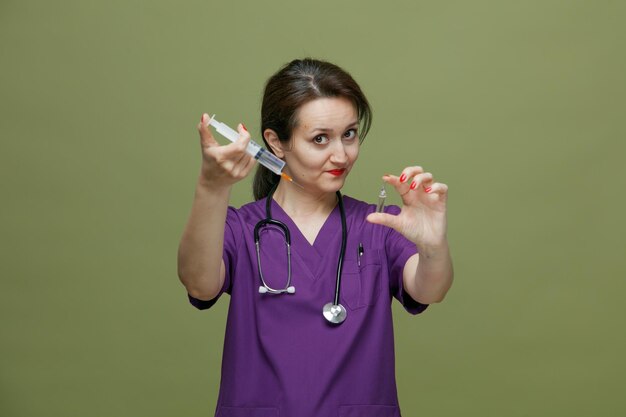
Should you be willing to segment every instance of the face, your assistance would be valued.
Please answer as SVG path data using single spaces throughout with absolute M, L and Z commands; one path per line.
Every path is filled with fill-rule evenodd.
M 286 172 L 307 191 L 322 193 L 336 192 L 342 187 L 348 174 L 358 157 L 359 151 L 358 121 L 356 108 L 347 98 L 320 98 L 309 102 L 300 107 L 296 115 L 297 123 L 288 146 L 283 145 L 281 155 L 287 164 Z

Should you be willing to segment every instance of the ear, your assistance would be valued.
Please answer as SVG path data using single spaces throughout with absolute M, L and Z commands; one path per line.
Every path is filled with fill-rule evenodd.
M 266 129 L 263 133 L 263 135 L 266 141 L 271 148 L 275 155 L 280 158 L 284 158 L 284 151 L 281 143 L 278 136 L 274 130 L 270 129 Z

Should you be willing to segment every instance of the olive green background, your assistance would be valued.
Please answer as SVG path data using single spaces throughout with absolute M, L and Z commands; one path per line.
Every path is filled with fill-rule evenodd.
M 455 265 L 455 283 L 446 300 L 416 318 L 394 305 L 399 395 L 403 416 L 626 416 L 625 252 L 624 227 L 626 72 L 626 3 L 621 1 L 257 1 L 0 1 L 1 260 L 0 265 L 0 417 L 63 416 L 211 416 L 216 403 L 228 296 L 204 313 L 191 308 L 176 273 L 176 248 L 190 209 L 200 162 L 196 125 L 202 112 L 213 112 L 230 125 L 243 121 L 258 138 L 260 99 L 265 80 L 283 64 L 297 57 L 311 56 L 336 62 L 352 73 L 369 97 L 374 110 L 374 125 L 343 191 L 357 198 L 374 203 L 383 173 L 398 173 L 407 165 L 420 164 L 449 186 L 449 234 Z M 249 178 L 235 187 L 231 204 L 238 206 L 252 199 Z

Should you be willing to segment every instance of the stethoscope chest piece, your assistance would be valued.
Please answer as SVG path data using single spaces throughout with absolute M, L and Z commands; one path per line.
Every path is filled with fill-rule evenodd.
M 336 305 L 329 301 L 323 308 L 323 314 L 327 321 L 334 324 L 340 324 L 346 319 L 347 313 L 346 309 L 340 304 L 336 304 Z

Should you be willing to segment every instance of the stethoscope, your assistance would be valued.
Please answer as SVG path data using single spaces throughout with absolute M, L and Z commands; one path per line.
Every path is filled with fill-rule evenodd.
M 295 287 L 291 285 L 291 241 L 289 229 L 284 223 L 271 218 L 271 205 L 272 197 L 276 187 L 274 187 L 267 196 L 266 205 L 266 218 L 259 221 L 255 226 L 254 231 L 254 235 L 257 257 L 258 271 L 262 284 L 259 288 L 259 293 L 280 294 L 286 293 L 291 294 L 295 294 Z M 262 228 L 269 225 L 275 226 L 281 231 L 284 236 L 286 247 L 288 263 L 288 276 L 286 284 L 282 289 L 275 289 L 268 286 L 263 276 L 261 265 L 260 246 L 260 232 Z M 341 217 L 342 231 L 342 242 L 337 267 L 337 273 L 334 300 L 323 306 L 323 315 L 329 323 L 340 324 L 346 319 L 347 312 L 344 306 L 339 303 L 343 259 L 345 254 L 347 238 L 347 232 L 346 219 L 341 192 L 336 192 Z

